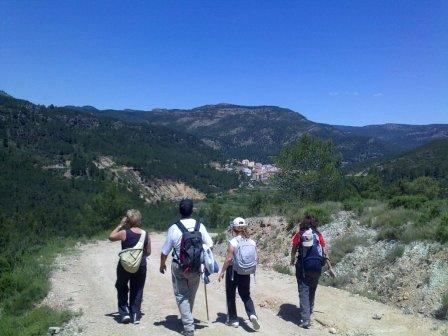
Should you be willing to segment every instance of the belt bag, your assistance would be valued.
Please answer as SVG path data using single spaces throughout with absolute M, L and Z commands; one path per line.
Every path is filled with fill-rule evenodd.
M 122 250 L 119 254 L 120 263 L 125 270 L 130 273 L 136 273 L 140 267 L 141 261 L 143 257 L 144 242 L 146 237 L 146 232 L 142 229 L 141 237 L 137 243 L 134 247 Z

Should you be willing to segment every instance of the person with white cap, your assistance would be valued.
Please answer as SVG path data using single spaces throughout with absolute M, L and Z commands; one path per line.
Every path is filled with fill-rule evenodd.
M 293 237 L 291 251 L 291 265 L 295 265 L 296 271 L 296 277 L 298 285 L 300 308 L 300 326 L 307 329 L 311 326 L 311 316 L 314 306 L 315 295 L 318 283 L 323 267 L 327 261 L 325 250 L 325 240 L 323 236 L 317 229 L 317 223 L 313 216 L 307 215 L 300 223 L 300 230 Z M 296 256 L 298 251 L 298 258 Z
M 225 275 L 226 281 L 226 294 L 228 315 L 227 324 L 234 327 L 239 327 L 239 323 L 237 315 L 236 304 L 236 288 L 238 292 L 244 304 L 246 312 L 252 324 L 254 330 L 259 330 L 260 326 L 253 301 L 250 294 L 250 275 L 255 273 L 257 262 L 257 255 L 256 244 L 253 240 L 249 238 L 246 221 L 242 217 L 238 217 L 233 220 L 231 227 L 234 236 L 229 242 L 225 261 L 218 279 L 221 281 Z

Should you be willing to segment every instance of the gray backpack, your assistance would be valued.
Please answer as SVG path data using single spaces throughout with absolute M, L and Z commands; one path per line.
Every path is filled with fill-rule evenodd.
M 257 262 L 257 251 L 256 246 L 253 240 L 249 239 L 245 239 L 241 237 L 237 237 L 238 244 L 234 252 L 233 265 L 233 269 L 240 275 L 247 275 L 254 274 L 256 270 Z

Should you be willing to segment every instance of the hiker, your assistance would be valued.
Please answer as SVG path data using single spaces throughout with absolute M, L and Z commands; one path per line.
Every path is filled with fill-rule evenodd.
M 256 244 L 253 240 L 249 238 L 246 221 L 242 217 L 238 217 L 233 220 L 231 228 L 234 236 L 229 242 L 225 261 L 218 279 L 221 281 L 225 276 L 227 308 L 228 312 L 227 324 L 238 329 L 239 324 L 236 307 L 236 288 L 244 304 L 246 312 L 252 324 L 254 330 L 259 330 L 260 326 L 253 301 L 250 295 L 250 275 L 255 273 L 257 262 L 257 255 Z
M 300 308 L 300 326 L 307 329 L 311 326 L 311 315 L 313 312 L 315 296 L 318 283 L 323 267 L 326 263 L 326 245 L 324 237 L 317 229 L 317 222 L 313 216 L 308 215 L 301 220 L 299 232 L 294 235 L 292 240 L 291 255 L 291 265 L 295 265 L 296 271 L 296 277 L 298 285 Z M 297 251 L 299 256 L 296 257 Z
M 166 239 L 161 252 L 160 271 L 163 275 L 166 270 L 166 260 L 172 250 L 172 262 L 171 267 L 172 281 L 175 298 L 179 309 L 184 330 L 184 335 L 189 336 L 194 335 L 194 319 L 192 314 L 196 293 L 200 282 L 201 266 L 201 258 L 204 244 L 209 248 L 213 246 L 213 242 L 204 225 L 191 217 L 193 212 L 193 202 L 189 199 L 183 199 L 179 205 L 179 211 L 182 218 L 169 228 Z
M 134 324 L 139 324 L 141 317 L 141 306 L 144 286 L 146 277 L 147 267 L 146 257 L 151 254 L 151 241 L 149 236 L 145 231 L 140 228 L 142 215 L 139 210 L 132 209 L 127 211 L 126 216 L 122 218 L 120 224 L 109 234 L 109 240 L 114 241 L 121 241 L 122 253 L 128 251 L 138 256 L 133 266 L 129 267 L 123 262 L 121 254 L 117 267 L 117 279 L 115 285 L 117 290 L 118 306 L 118 310 L 120 317 L 120 322 L 128 324 L 131 320 L 130 313 Z M 136 246 L 140 246 L 137 251 L 133 251 Z

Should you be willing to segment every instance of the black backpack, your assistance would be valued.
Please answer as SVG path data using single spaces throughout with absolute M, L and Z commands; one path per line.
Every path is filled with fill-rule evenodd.
M 190 232 L 180 221 L 176 223 L 182 234 L 180 249 L 180 254 L 178 257 L 178 261 L 181 268 L 185 273 L 200 273 L 201 269 L 201 260 L 203 249 L 202 235 L 199 230 L 200 226 L 200 222 L 196 220 L 194 231 Z

